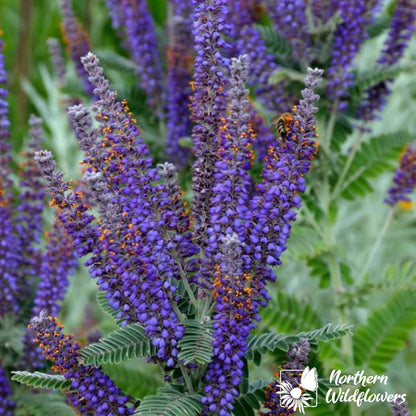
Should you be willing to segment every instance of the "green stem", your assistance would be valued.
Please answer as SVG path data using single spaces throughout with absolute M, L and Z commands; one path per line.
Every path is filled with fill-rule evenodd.
M 307 220 L 310 224 L 321 237 L 324 240 L 326 240 L 326 236 L 324 232 L 316 220 L 313 214 L 309 209 L 306 204 L 303 204 L 302 208 L 303 208 Z
M 376 254 L 381 244 L 390 225 L 392 221 L 394 213 L 394 208 L 391 208 L 388 213 L 387 217 L 374 245 L 359 276 L 358 282 L 361 282 L 364 278 L 369 269 Z
M 334 129 L 337 116 L 338 112 L 339 99 L 337 99 L 334 104 L 334 106 L 331 112 L 330 119 L 328 123 L 327 128 L 325 134 L 325 140 L 328 151 L 330 151 L 330 146 Z
M 191 379 L 183 363 L 179 360 L 178 359 L 178 363 L 185 381 L 185 383 L 187 387 L 189 393 L 193 393 L 194 391 Z
M 339 265 L 334 254 L 332 252 L 329 257 L 329 266 L 332 279 L 335 297 L 337 298 L 343 290 L 342 277 Z M 343 356 L 346 357 L 348 365 L 351 369 L 354 367 L 354 360 L 353 349 L 352 336 L 348 334 L 341 338 L 341 351 Z M 353 401 L 350 405 L 350 416 L 360 416 L 360 410 Z M 339 315 L 340 323 L 347 324 L 347 319 L 346 312 L 342 306 L 339 311 Z
M 357 151 L 361 143 L 362 139 L 362 134 L 361 132 L 355 141 L 342 171 L 332 193 L 332 199 L 336 198 L 338 195 L 342 186 L 346 176 L 354 160 Z

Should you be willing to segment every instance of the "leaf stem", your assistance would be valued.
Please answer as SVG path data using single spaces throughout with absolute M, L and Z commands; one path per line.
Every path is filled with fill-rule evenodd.
M 327 127 L 326 131 L 325 132 L 325 140 L 328 151 L 329 153 L 330 149 L 330 146 L 334 129 L 336 120 L 338 113 L 339 99 L 338 97 L 334 103 L 334 104 Z
M 185 381 L 185 383 L 189 392 L 189 393 L 193 393 L 194 391 L 191 379 L 188 374 L 187 370 L 184 365 L 180 360 L 178 360 L 178 364 L 180 368 Z
M 332 195 L 331 200 L 338 196 L 340 189 L 351 166 L 362 140 L 362 132 L 360 132 L 357 138 L 353 144 L 351 151 L 349 155 L 342 171 L 332 193 Z
M 372 249 L 358 278 L 358 282 L 361 282 L 364 278 L 369 269 L 380 246 L 383 240 L 390 225 L 391 225 L 395 210 L 393 206 L 389 211 L 385 220 L 382 228 Z

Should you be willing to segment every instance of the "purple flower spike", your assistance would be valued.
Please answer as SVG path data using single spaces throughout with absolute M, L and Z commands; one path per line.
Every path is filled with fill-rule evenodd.
M 353 61 L 358 52 L 361 45 L 367 36 L 366 32 L 366 28 L 371 20 L 371 14 L 369 11 L 369 2 L 366 0 L 340 0 L 338 8 L 342 21 L 337 27 L 332 48 L 332 56 L 331 65 L 328 71 L 328 75 L 329 79 L 327 87 L 328 95 L 334 100 L 338 100 L 341 109 L 346 107 L 347 92 L 348 88 L 352 85 L 353 75 L 351 70 L 353 66 Z
M 9 106 L 6 100 L 8 93 L 6 88 L 7 80 L 7 73 L 5 69 L 5 62 L 3 52 L 4 41 L 0 38 L 0 145 L 3 143 L 5 138 L 9 137 L 10 131 L 9 133 L 10 122 L 8 117 L 9 111 Z M 2 146 L 0 149 L 0 154 L 2 158 L 4 153 L 5 155 L 7 149 Z M 3 163 L 0 164 L 3 165 Z
M 212 286 L 213 294 L 216 301 L 216 313 L 214 317 L 214 331 L 213 356 L 205 377 L 207 382 L 202 400 L 205 408 L 203 414 L 209 415 L 214 414 L 225 416 L 231 416 L 234 401 L 238 394 L 237 389 L 243 376 L 244 358 L 247 348 L 247 339 L 250 332 L 255 326 L 255 320 L 258 319 L 257 309 L 252 300 L 251 278 L 249 274 L 243 273 L 241 255 L 241 244 L 237 234 L 227 234 L 220 244 L 221 257 L 220 262 L 215 268 L 215 279 Z
M 17 272 L 20 261 L 20 241 L 16 236 L 12 217 L 13 209 L 11 205 L 13 201 L 11 171 L 10 167 L 11 157 L 11 145 L 5 140 L 10 136 L 9 127 L 9 116 L 8 103 L 6 100 L 8 94 L 6 89 L 7 79 L 7 74 L 4 65 L 3 46 L 3 42 L 0 38 L 0 316 L 19 311 L 18 298 L 19 285 Z
M 44 357 L 54 363 L 52 368 L 55 372 L 59 373 L 72 382 L 71 386 L 76 392 L 68 394 L 71 405 L 82 414 L 93 414 L 99 416 L 130 415 L 134 413 L 134 408 L 129 404 L 129 400 L 113 382 L 99 367 L 81 364 L 80 349 L 79 343 L 70 335 L 63 333 L 63 326 L 57 319 L 47 315 L 44 310 L 37 316 L 31 319 L 29 327 L 35 342 L 41 346 Z
M 259 32 L 253 25 L 256 21 L 257 16 L 255 4 L 251 4 L 246 0 L 229 0 L 229 5 L 233 22 L 233 31 L 232 36 L 234 40 L 235 55 L 247 54 L 250 62 L 249 75 L 249 85 L 253 87 L 257 97 L 267 109 L 276 112 L 285 112 L 291 107 L 291 103 L 287 99 L 283 84 L 278 86 L 269 84 L 269 78 L 279 68 L 275 61 L 275 56 L 267 51 L 267 47 L 265 42 L 261 37 Z
M 311 36 L 308 32 L 308 26 L 306 13 L 307 5 L 305 0 L 266 0 L 266 6 L 274 25 L 275 29 L 283 35 L 290 42 L 292 49 L 292 56 L 298 61 L 302 61 L 303 58 L 307 64 L 308 62 L 308 49 L 310 46 L 312 41 Z
M 65 63 L 62 52 L 61 47 L 58 40 L 54 38 L 48 39 L 48 44 L 51 61 L 56 78 L 59 86 L 65 85 L 66 73 Z
M 62 29 L 64 40 L 67 46 L 70 55 L 75 65 L 77 73 L 83 83 L 85 91 L 88 95 L 92 95 L 93 88 L 82 65 L 80 60 L 82 56 L 86 55 L 89 51 L 91 49 L 88 36 L 74 15 L 71 5 L 70 0 L 60 0 L 60 6 L 63 20 L 62 25 Z
M 43 151 L 37 155 L 38 164 L 54 198 L 52 204 L 57 207 L 59 217 L 68 233 L 79 256 L 92 255 L 86 263 L 92 277 L 96 279 L 100 289 L 105 292 L 110 306 L 116 310 L 123 324 L 141 323 L 156 349 L 158 359 L 173 365 L 178 355 L 177 343 L 185 331 L 172 307 L 175 289 L 173 282 L 180 279 L 182 271 L 175 259 L 180 253 L 184 261 L 196 252 L 191 243 L 189 232 L 190 219 L 184 207 L 176 179 L 170 168 L 162 169 L 162 174 L 166 173 L 165 182 L 160 184 L 157 169 L 152 167 L 152 159 L 148 157 L 149 150 L 142 140 L 135 120 L 130 112 L 125 101 L 119 102 L 105 77 L 96 57 L 90 52 L 82 61 L 93 85 L 96 98 L 93 108 L 97 127 L 93 129 L 91 113 L 81 105 L 69 108 L 69 117 L 81 147 L 86 153 L 82 163 L 85 170 L 84 181 L 89 190 L 89 195 L 99 214 L 97 219 L 89 213 L 90 207 L 83 192 L 68 192 L 68 184 L 62 181 L 62 174 L 57 172 L 51 153 Z M 175 218 L 176 214 L 181 212 L 181 218 Z
M 288 136 L 283 140 L 279 140 L 274 146 L 270 146 L 265 161 L 265 167 L 262 175 L 263 181 L 257 185 L 259 195 L 255 196 L 251 202 L 251 207 L 253 222 L 247 236 L 246 253 L 250 256 L 247 259 L 248 267 L 253 267 L 253 263 L 259 265 L 276 266 L 280 264 L 280 256 L 286 249 L 286 241 L 290 233 L 290 223 L 295 220 L 296 216 L 294 209 L 300 207 L 301 200 L 299 195 L 305 191 L 305 181 L 303 177 L 308 171 L 317 152 L 315 117 L 317 110 L 314 104 L 320 97 L 313 92 L 321 79 L 323 71 L 318 69 L 308 69 L 308 75 L 305 80 L 306 89 L 302 91 L 303 98 L 293 110 L 293 115 L 288 118 Z
M 388 198 L 384 201 L 393 207 L 398 201 L 410 202 L 410 195 L 416 187 L 416 144 L 414 143 L 408 145 L 403 154 L 400 161 L 400 165 L 396 172 L 394 179 L 394 184 L 388 191 Z
M 160 116 L 162 112 L 163 102 L 162 86 L 163 78 L 162 67 L 158 53 L 157 42 L 157 37 L 154 23 L 147 4 L 147 0 L 107 0 L 107 6 L 109 10 L 112 21 L 113 27 L 118 30 L 121 36 L 126 38 L 124 43 L 137 67 L 137 75 L 139 80 L 139 84 L 147 94 L 147 101 L 152 107 L 157 109 Z
M 167 134 L 166 143 L 168 156 L 177 166 L 182 167 L 188 162 L 191 154 L 190 149 L 182 148 L 179 142 L 181 138 L 190 137 L 192 128 L 190 119 L 189 104 L 189 97 L 191 92 L 190 85 L 193 67 L 193 45 L 190 1 L 176 0 L 171 2 L 172 6 L 170 10 L 169 23 L 169 36 L 170 42 L 167 53 L 168 70 L 167 83 L 168 81 L 167 102 L 168 111 L 167 116 Z
M 399 403 L 401 402 L 397 401 L 393 403 L 392 404 L 393 416 L 412 416 L 412 414 L 409 410 L 409 408 L 406 402 Z
M 404 54 L 413 33 L 416 29 L 416 3 L 411 0 L 398 0 L 395 12 L 394 13 L 389 33 L 378 61 L 379 65 L 392 66 L 398 63 Z M 390 85 L 394 79 L 390 79 L 379 83 L 373 86 L 366 91 L 364 99 L 358 110 L 358 117 L 363 120 L 373 120 L 377 115 L 386 105 L 388 96 L 391 92 Z
M 237 59 L 233 57 L 230 70 L 231 74 L 229 93 L 228 118 L 223 118 L 220 128 L 218 158 L 216 163 L 214 176 L 215 180 L 211 202 L 210 217 L 212 226 L 208 227 L 208 252 L 211 259 L 218 251 L 218 244 L 225 235 L 235 233 L 243 238 L 246 223 L 249 219 L 248 206 L 249 193 L 251 182 L 249 171 L 251 169 L 254 158 L 252 147 L 254 135 L 250 122 L 250 103 L 247 97 L 248 91 L 245 85 L 247 81 L 249 62 L 247 56 L 243 55 Z
M 12 393 L 9 382 L 4 371 L 1 366 L 1 361 L 0 363 L 0 414 L 3 416 L 13 416 L 14 414 L 15 403 L 9 399 Z
M 198 245 L 202 247 L 206 244 L 207 229 L 209 224 L 210 199 L 212 195 L 212 189 L 215 182 L 213 176 L 218 144 L 217 139 L 225 112 L 226 106 L 227 70 L 228 62 L 222 53 L 229 47 L 221 35 L 228 35 L 231 28 L 228 23 L 228 15 L 227 0 L 209 0 L 203 1 L 193 0 L 195 6 L 193 31 L 196 55 L 194 66 L 194 79 L 192 83 L 193 95 L 191 99 L 191 118 L 195 124 L 192 135 L 196 159 L 193 166 L 194 177 L 192 186 L 194 191 L 193 210 L 195 224 L 194 233 Z
M 33 316 L 38 315 L 41 310 L 45 310 L 51 315 L 55 316 L 59 314 L 61 307 L 60 303 L 64 298 L 65 293 L 69 283 L 68 277 L 76 268 L 77 262 L 73 252 L 71 241 L 57 219 L 54 220 L 51 231 L 46 233 L 46 242 L 45 251 L 42 257 L 39 284 L 36 296 L 34 300 Z

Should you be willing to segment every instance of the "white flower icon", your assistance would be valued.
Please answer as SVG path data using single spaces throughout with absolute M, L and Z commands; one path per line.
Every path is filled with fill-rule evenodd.
M 307 366 L 302 373 L 300 384 L 298 386 L 294 386 L 289 382 L 286 381 L 280 382 L 279 386 L 281 390 L 279 392 L 282 406 L 295 411 L 299 410 L 303 415 L 305 412 L 304 408 L 310 406 L 309 401 L 314 398 L 305 390 L 312 391 L 316 391 L 318 387 L 317 372 L 316 368 L 309 369 Z

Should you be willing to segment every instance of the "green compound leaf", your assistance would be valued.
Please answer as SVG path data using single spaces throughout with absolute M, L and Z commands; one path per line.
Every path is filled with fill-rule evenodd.
M 354 356 L 356 364 L 361 368 L 368 367 L 378 373 L 384 372 L 386 366 L 398 351 L 403 350 L 410 332 L 416 327 L 416 305 L 414 292 L 407 291 L 394 294 L 386 304 L 384 304 L 370 315 L 366 323 L 358 328 L 353 339 L 354 343 Z
M 134 416 L 199 416 L 203 408 L 200 399 L 200 395 L 196 394 L 183 393 L 172 387 L 164 387 L 159 389 L 156 395 L 146 397 L 141 403 Z
M 212 328 L 212 323 L 201 323 L 196 320 L 189 320 L 184 323 L 185 331 L 183 338 L 179 341 L 178 346 L 180 350 L 179 359 L 184 360 L 185 364 L 193 363 L 206 364 L 211 360 L 212 354 L 212 345 L 213 341 Z
M 261 356 L 269 352 L 273 352 L 279 350 L 287 352 L 292 344 L 299 341 L 301 338 L 308 339 L 311 345 L 311 349 L 316 351 L 319 342 L 326 342 L 343 337 L 344 336 L 352 333 L 352 327 L 344 324 L 335 324 L 329 323 L 321 328 L 310 331 L 302 332 L 296 335 L 289 335 L 279 334 L 271 332 L 259 335 L 254 335 L 249 338 L 248 343 L 247 360 L 253 360 L 255 363 L 260 362 Z
M 96 296 L 98 305 L 99 305 L 103 312 L 108 316 L 116 320 L 117 321 L 119 321 L 118 312 L 118 311 L 113 309 L 108 303 L 108 300 L 105 292 L 99 291 Z
M 142 399 L 149 395 L 155 394 L 158 388 L 162 386 L 162 379 L 159 368 L 155 366 L 151 366 L 147 363 L 138 363 L 137 360 L 132 360 L 128 362 L 120 364 L 105 364 L 102 366 L 103 370 L 123 392 L 137 399 Z
M 402 131 L 396 133 L 388 134 L 374 137 L 362 145 L 361 150 L 357 153 L 341 188 L 341 193 L 344 198 L 349 199 L 353 199 L 357 196 L 363 196 L 373 190 L 368 179 L 376 177 L 385 172 L 393 169 L 391 161 L 398 158 L 400 153 L 405 145 L 413 139 L 415 135 Z
M 400 65 L 389 67 L 381 66 L 369 71 L 362 72 L 355 74 L 354 83 L 352 89 L 352 94 L 358 96 L 362 91 L 375 85 L 381 82 L 384 82 L 396 77 L 403 72 L 411 72 L 415 70 L 415 64 L 410 64 L 406 65 Z
M 233 414 L 236 416 L 255 416 L 255 412 L 254 409 L 260 409 L 262 403 L 265 399 L 264 389 L 273 381 L 273 379 L 265 380 L 259 380 L 251 384 L 249 384 L 247 379 L 243 379 L 239 389 L 240 393 L 239 397 L 235 400 Z
M 321 320 L 316 312 L 311 307 L 308 303 L 299 301 L 296 297 L 285 294 L 280 291 L 277 294 L 276 298 L 271 300 L 266 308 L 261 311 L 261 315 L 262 319 L 261 323 L 264 328 L 272 329 L 280 333 L 293 333 L 299 331 L 305 331 L 322 326 Z
M 42 388 L 58 390 L 63 390 L 67 391 L 71 390 L 71 381 L 66 379 L 60 375 L 51 375 L 39 372 L 32 373 L 25 371 L 13 371 L 12 374 L 13 374 L 11 379 L 25 385 L 38 388 Z
M 155 354 L 155 350 L 146 335 L 143 328 L 137 324 L 133 324 L 116 330 L 106 337 L 102 339 L 97 343 L 92 344 L 82 349 L 81 354 L 86 364 L 99 365 L 106 363 L 119 363 L 134 358 L 140 358 Z
M 64 398 L 62 395 L 53 393 L 49 394 L 30 394 L 26 392 L 24 395 L 20 395 L 17 401 L 18 406 L 15 410 L 15 416 L 76 416 L 75 410 L 66 403 Z
M 291 54 L 291 47 L 288 41 L 281 34 L 276 31 L 270 26 L 266 26 L 258 24 L 253 25 L 258 31 L 261 37 L 265 42 L 269 50 L 273 53 L 279 57 L 285 57 Z
M 306 226 L 298 226 L 293 229 L 290 239 L 288 243 L 288 255 L 294 258 L 299 259 L 303 259 L 307 260 L 315 257 L 322 254 L 328 250 L 328 246 L 317 233 L 313 228 Z

